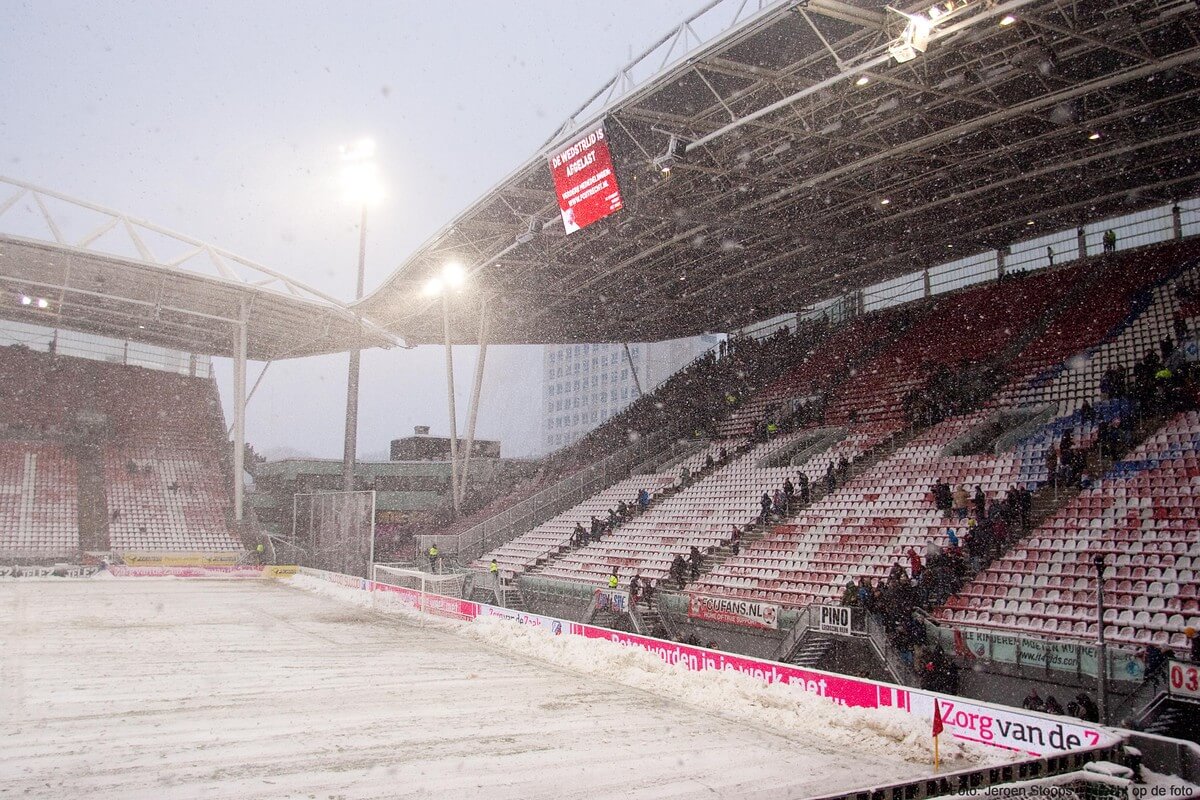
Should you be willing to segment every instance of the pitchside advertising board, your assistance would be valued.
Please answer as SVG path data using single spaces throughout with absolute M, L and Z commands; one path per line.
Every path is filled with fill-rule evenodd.
M 877 709 L 890 708 L 931 721 L 935 700 L 939 706 L 946 732 L 957 738 L 1023 754 L 1040 756 L 1114 744 L 1119 738 L 1106 729 L 1084 723 L 910 689 L 702 648 L 463 600 L 300 567 L 300 572 L 373 593 L 386 604 L 393 604 L 432 615 L 470 621 L 483 618 L 500 617 L 557 634 L 607 640 L 621 646 L 642 649 L 668 663 L 692 671 L 715 670 L 737 672 L 768 683 L 782 683 L 844 706 Z
M 618 211 L 624 206 L 613 167 L 604 126 L 601 124 L 583 133 L 570 143 L 550 156 L 550 165 L 561 215 L 566 233 L 573 233 Z
M 768 629 L 778 629 L 780 606 L 741 599 L 690 594 L 688 614 L 691 618 L 721 623 Z
M 1173 696 L 1187 699 L 1200 701 L 1200 665 L 1176 661 L 1171 661 L 1169 665 L 1169 693 Z

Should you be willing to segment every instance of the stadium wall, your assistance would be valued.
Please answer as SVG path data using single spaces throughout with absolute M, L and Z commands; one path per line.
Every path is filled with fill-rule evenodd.
M 554 634 L 599 638 L 651 652 L 666 662 L 694 671 L 716 670 L 741 672 L 771 683 L 787 683 L 845 706 L 864 708 L 895 708 L 932 722 L 935 702 L 940 706 L 946 731 L 956 738 L 1038 758 L 1116 747 L 1124 738 L 1115 731 L 1046 715 L 893 685 L 801 668 L 788 664 L 736 655 L 446 596 L 435 595 L 362 578 L 301 567 L 299 573 L 372 594 L 376 602 L 430 615 L 464 621 L 490 617 L 503 618 L 548 630 Z

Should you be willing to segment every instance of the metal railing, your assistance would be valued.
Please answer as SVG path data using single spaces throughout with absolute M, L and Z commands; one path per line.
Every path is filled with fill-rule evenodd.
M 1109 229 L 1117 235 L 1115 250 L 1119 252 L 1200 234 L 1200 198 L 1187 198 L 1174 203 L 1151 208 L 1118 217 L 1095 220 L 1080 227 L 1057 230 L 993 250 L 988 250 L 875 284 L 850 294 L 831 297 L 808 306 L 796 313 L 799 319 L 817 318 L 833 309 L 855 305 L 854 294 L 861 296 L 864 310 L 875 311 L 1000 278 L 1005 273 L 1042 270 L 1051 266 L 1050 247 L 1055 266 L 1103 253 L 1103 236 Z

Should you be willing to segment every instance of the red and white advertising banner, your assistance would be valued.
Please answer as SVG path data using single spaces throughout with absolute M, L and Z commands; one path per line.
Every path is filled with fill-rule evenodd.
M 623 202 L 614 171 L 603 124 L 582 134 L 574 141 L 551 156 L 550 165 L 565 232 L 570 234 L 606 217 L 622 208 Z
M 1169 665 L 1169 695 L 1200 700 L 1200 665 L 1176 661 L 1171 661 Z
M 776 605 L 735 598 L 706 596 L 697 594 L 690 594 L 688 616 L 692 618 L 721 623 L 768 629 L 778 629 L 780 607 Z

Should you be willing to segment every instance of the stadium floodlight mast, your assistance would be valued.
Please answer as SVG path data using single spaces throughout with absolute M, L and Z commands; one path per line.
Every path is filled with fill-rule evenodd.
M 422 289 L 425 296 L 432 298 L 441 297 L 448 394 L 448 410 L 450 433 L 451 465 L 451 494 L 452 506 L 456 518 L 460 511 L 457 433 L 454 378 L 453 373 L 453 354 L 450 334 L 449 313 L 449 295 L 453 292 L 461 291 L 467 282 L 467 271 L 459 262 L 452 261 L 443 265 L 439 273 L 429 278 Z
M 373 139 L 362 139 L 349 145 L 342 145 L 339 150 L 342 167 L 340 176 L 345 200 L 361 207 L 356 290 L 355 299 L 361 299 L 364 292 L 365 256 L 368 208 L 382 200 L 385 194 L 374 157 L 376 148 Z M 359 382 L 361 353 L 358 349 L 351 351 L 348 371 L 343 468 L 343 491 L 353 491 L 356 460 Z

